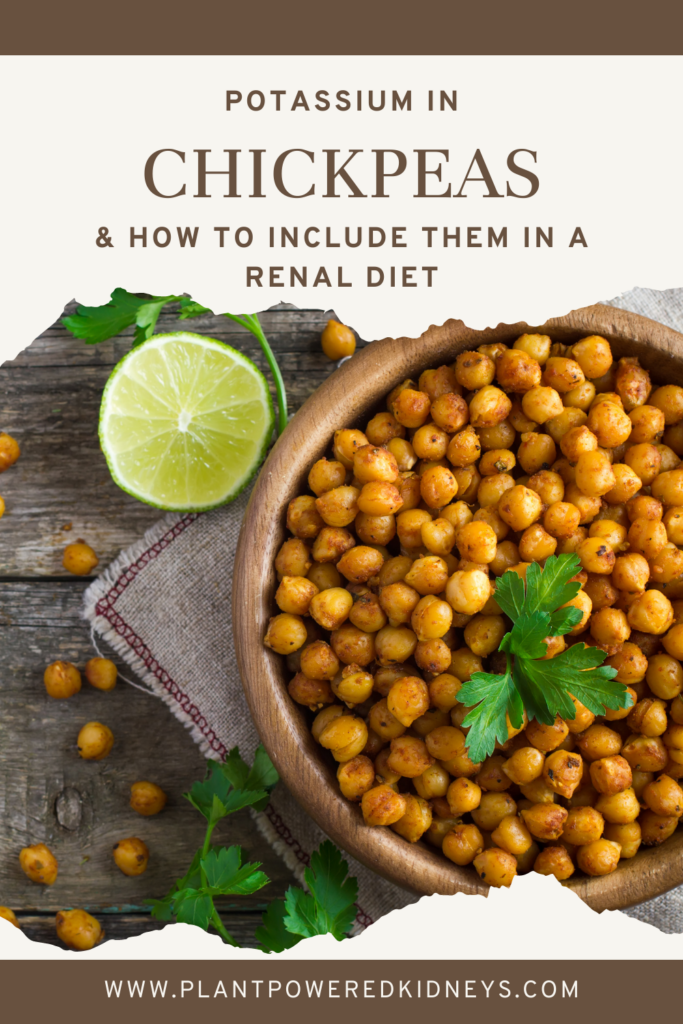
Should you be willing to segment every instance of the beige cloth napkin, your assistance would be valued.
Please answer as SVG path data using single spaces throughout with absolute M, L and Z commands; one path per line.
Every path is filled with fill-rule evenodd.
M 86 592 L 84 612 L 93 629 L 129 665 L 149 691 L 162 700 L 187 727 L 205 755 L 216 759 L 236 744 L 249 760 L 259 740 L 249 714 L 236 665 L 231 626 L 231 597 L 234 554 L 248 495 L 243 493 L 233 504 L 203 515 L 168 515 L 116 559 Z M 326 836 L 280 783 L 266 811 L 257 816 L 257 825 L 300 880 L 310 855 Z M 359 879 L 358 926 L 363 928 L 389 911 L 412 903 L 417 899 L 350 858 L 350 870 Z M 659 292 L 637 288 L 609 303 L 655 319 L 683 332 L 683 289 Z M 683 932 L 683 887 L 626 912 L 668 932 Z

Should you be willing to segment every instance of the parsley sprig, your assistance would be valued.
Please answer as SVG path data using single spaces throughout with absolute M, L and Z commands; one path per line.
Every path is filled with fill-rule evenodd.
M 260 949 L 265 952 L 279 952 L 292 947 L 303 939 L 316 935 L 330 933 L 338 940 L 343 939 L 351 929 L 357 913 L 355 903 L 358 891 L 357 879 L 348 876 L 348 865 L 337 848 L 329 841 L 325 841 L 311 858 L 310 866 L 305 870 L 304 877 L 308 892 L 298 887 L 290 887 L 287 891 L 284 901 L 278 900 L 272 902 L 263 917 L 263 925 L 257 929 L 256 934 Z
M 248 807 L 262 812 L 279 777 L 263 746 L 258 746 L 251 769 L 240 757 L 238 748 L 231 749 L 224 762 L 208 761 L 206 779 L 194 784 L 185 797 L 206 819 L 207 825 L 203 846 L 194 857 L 186 874 L 176 882 L 164 899 L 150 901 L 152 916 L 161 921 L 175 920 L 208 930 L 211 926 L 232 946 L 239 945 L 227 930 L 214 903 L 215 897 L 251 895 L 270 882 L 258 862 L 245 862 L 242 847 L 235 845 L 227 847 L 212 845 L 212 836 L 217 823 L 231 814 Z M 306 890 L 291 885 L 284 898 L 271 901 L 255 934 L 263 952 L 280 952 L 313 935 L 331 933 L 339 941 L 348 935 L 356 916 L 357 881 L 348 876 L 348 865 L 337 848 L 326 840 L 313 855 L 304 875 Z
M 565 719 L 573 719 L 577 713 L 570 694 L 596 715 L 604 714 L 605 708 L 616 709 L 631 707 L 632 699 L 625 686 L 615 680 L 616 670 L 604 663 L 606 655 L 601 649 L 577 643 L 549 660 L 543 660 L 547 652 L 545 638 L 566 635 L 581 621 L 582 612 L 574 606 L 564 607 L 579 591 L 580 583 L 571 581 L 581 567 L 579 559 L 574 553 L 548 557 L 542 570 L 536 562 L 527 567 L 526 582 L 517 574 L 508 570 L 496 583 L 495 598 L 501 609 L 513 622 L 512 630 L 503 637 L 499 648 L 506 655 L 506 670 L 501 674 L 477 672 L 459 689 L 458 700 L 471 709 L 462 724 L 470 729 L 467 735 L 468 754 L 472 761 L 479 762 L 494 752 L 496 742 L 504 743 L 508 735 L 508 720 L 515 730 L 523 726 L 523 713 L 549 726 L 558 714 Z
M 194 784 L 185 797 L 206 818 L 207 826 L 203 846 L 194 857 L 187 873 L 176 882 L 164 899 L 151 902 L 152 916 L 159 920 L 169 921 L 173 918 L 182 923 L 193 924 L 207 931 L 211 924 L 227 943 L 234 946 L 239 945 L 225 928 L 213 901 L 218 896 L 253 894 L 267 884 L 269 879 L 260 869 L 260 862 L 242 863 L 243 852 L 240 846 L 212 846 L 212 834 L 218 822 L 229 815 L 249 806 L 262 811 L 268 803 L 270 792 L 278 780 L 278 775 L 264 748 L 260 745 L 255 754 L 253 766 L 249 768 L 242 759 L 237 748 L 230 751 L 224 762 L 208 761 L 206 779 Z
M 118 287 L 111 294 L 110 302 L 100 306 L 90 307 L 79 305 L 75 314 L 62 318 L 62 323 L 73 335 L 89 344 L 97 344 L 117 335 L 126 328 L 136 325 L 132 347 L 136 347 L 153 336 L 159 316 L 168 303 L 179 303 L 179 320 L 193 319 L 213 311 L 188 297 L 175 295 L 140 297 Z M 287 423 L 287 401 L 284 381 L 277 361 L 256 314 L 234 315 L 226 312 L 224 315 L 249 331 L 257 338 L 271 371 L 275 385 L 278 403 L 278 432 L 282 433 Z

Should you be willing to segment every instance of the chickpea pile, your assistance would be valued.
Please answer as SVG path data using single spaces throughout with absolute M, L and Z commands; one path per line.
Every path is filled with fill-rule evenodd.
M 485 883 L 499 887 L 531 869 L 565 881 L 578 869 L 591 876 L 606 875 L 644 846 L 659 845 L 674 833 L 683 814 L 683 469 L 683 388 L 672 384 L 654 388 L 646 370 L 631 356 L 615 361 L 607 339 L 590 335 L 567 347 L 544 335 L 524 334 L 512 343 L 481 346 L 392 389 L 385 407 L 364 428 L 336 431 L 331 456 L 315 462 L 307 478 L 310 491 L 291 500 L 286 514 L 289 534 L 276 556 L 278 613 L 270 621 L 264 644 L 288 659 L 290 696 L 313 713 L 311 733 L 338 763 L 337 776 L 342 795 L 359 803 L 367 826 L 389 826 L 411 843 L 424 838 L 458 866 L 471 864 Z M 597 717 L 575 699 L 576 717 L 549 725 L 528 721 L 481 764 L 470 761 L 459 689 L 477 670 L 501 671 L 499 645 L 510 624 L 495 601 L 495 580 L 508 570 L 519 573 L 557 553 L 578 554 L 580 591 L 572 602 L 584 616 L 569 636 L 546 638 L 549 659 L 577 641 L 601 648 L 632 696 L 633 706 Z

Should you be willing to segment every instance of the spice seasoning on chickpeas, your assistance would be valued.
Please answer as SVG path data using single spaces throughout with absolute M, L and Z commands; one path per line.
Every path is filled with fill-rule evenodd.
M 532 870 L 566 880 L 578 870 L 594 877 L 612 872 L 642 846 L 665 843 L 683 815 L 683 387 L 655 384 L 633 356 L 614 360 L 608 340 L 593 335 L 562 346 L 545 335 L 527 333 L 511 344 L 486 345 L 397 385 L 364 429 L 338 429 L 329 453 L 310 468 L 308 493 L 293 499 L 286 514 L 290 535 L 277 554 L 278 606 L 265 641 L 293 667 L 290 696 L 312 712 L 312 736 L 334 757 L 343 797 L 358 802 L 367 826 L 389 826 L 410 843 L 425 839 L 456 864 L 471 866 L 490 886 L 508 886 L 516 875 Z M 524 650 L 510 640 L 523 608 L 510 605 L 511 596 L 525 603 L 549 566 L 572 565 L 547 626 Z M 521 684 L 525 701 L 509 704 L 484 684 L 500 688 L 507 666 L 532 665 Z M 482 747 L 481 711 L 498 722 Z

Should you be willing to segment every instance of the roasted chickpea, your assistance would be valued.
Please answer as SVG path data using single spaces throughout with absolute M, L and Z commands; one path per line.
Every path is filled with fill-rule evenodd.
M 413 783 L 419 796 L 426 800 L 445 797 L 447 792 L 450 781 L 450 777 L 445 769 L 440 764 L 433 764 L 424 771 L 421 775 L 414 778 Z
M 557 540 L 547 532 L 540 523 L 536 523 L 524 530 L 519 543 L 519 553 L 522 560 L 529 562 L 533 561 L 542 562 L 555 553 L 557 546 Z
M 107 757 L 111 751 L 114 743 L 114 737 L 112 731 L 104 724 L 97 722 L 90 722 L 82 727 L 78 735 L 77 744 L 80 757 L 85 760 L 101 760 Z
M 132 809 L 142 816 L 152 816 L 161 812 L 166 805 L 167 797 L 164 791 L 157 785 L 148 781 L 140 781 L 132 784 L 130 789 L 131 795 L 129 804 Z
M 342 664 L 365 667 L 375 659 L 375 651 L 374 634 L 365 632 L 349 623 L 345 623 L 330 634 L 330 642 L 334 652 Z
M 423 641 L 443 637 L 451 627 L 453 616 L 453 610 L 449 604 L 431 593 L 421 598 L 411 616 L 411 626 L 419 641 Z
M 334 437 L 333 449 L 334 459 L 342 463 L 349 471 L 353 468 L 353 462 L 355 451 L 362 446 L 367 445 L 369 440 L 362 431 L 355 429 L 343 429 L 335 432 Z
M 557 538 L 566 538 L 572 536 L 579 527 L 581 516 L 579 509 L 573 504 L 562 501 L 556 501 L 544 512 L 543 523 L 546 532 L 551 536 Z
M 586 337 L 574 345 L 571 350 L 572 359 L 576 360 L 587 378 L 593 380 L 601 377 L 609 371 L 613 362 L 612 352 L 608 341 L 603 337 L 595 335 Z
M 464 399 L 459 394 L 449 393 L 440 396 L 434 401 L 431 407 L 431 414 L 436 426 L 450 435 L 462 430 L 469 420 L 469 409 Z
M 319 738 L 320 745 L 331 751 L 333 757 L 339 762 L 344 762 L 352 759 L 362 752 L 368 739 L 368 729 L 366 723 L 361 719 L 352 715 L 340 715 L 329 722 L 321 732 Z
M 458 678 L 448 672 L 440 674 L 440 675 L 429 683 L 429 689 L 430 701 L 433 706 L 440 710 L 449 711 L 458 703 L 457 698 L 457 694 L 463 684 Z
M 337 770 L 337 778 L 342 794 L 345 798 L 358 803 L 366 793 L 374 786 L 375 778 L 375 768 L 369 757 L 362 755 L 358 755 L 348 761 L 341 763 Z
M 571 428 L 562 438 L 560 445 L 563 455 L 572 462 L 576 462 L 580 455 L 598 450 L 598 441 L 596 436 L 590 431 L 586 424 Z
M 599 537 L 589 537 L 579 545 L 577 553 L 581 559 L 581 563 L 587 572 L 593 572 L 597 574 L 605 574 L 612 571 L 616 557 L 611 547 Z
M 632 643 L 626 642 L 620 651 L 608 658 L 606 663 L 617 670 L 616 681 L 623 683 L 629 687 L 642 681 L 648 669 L 648 661 L 638 646 Z M 626 708 L 618 712 L 618 717 L 625 717 Z
M 574 873 L 575 869 L 571 856 L 563 846 L 546 846 L 537 856 L 534 863 L 534 871 L 543 875 L 552 875 L 559 881 L 567 880 Z
M 326 492 L 344 484 L 346 477 L 346 468 L 341 462 L 328 460 L 323 458 L 315 462 L 308 475 L 308 485 L 315 495 L 319 496 Z
M 334 320 L 330 319 L 321 334 L 321 347 L 328 359 L 335 361 L 352 356 L 356 347 L 356 339 L 352 330 L 346 326 Z
M 454 365 L 455 376 L 458 383 L 467 390 L 476 391 L 492 383 L 496 374 L 496 363 L 488 356 L 475 351 L 466 351 L 459 354 Z
M 423 596 L 425 595 L 441 593 L 445 588 L 448 577 L 448 570 L 446 562 L 440 556 L 429 555 L 414 561 L 410 570 L 406 575 L 403 582 L 411 587 Z
M 425 742 L 420 738 L 408 735 L 403 735 L 391 740 L 391 751 L 387 761 L 387 767 L 404 777 L 411 778 L 422 775 L 425 770 L 433 764 L 434 760 L 428 752 Z
M 17 461 L 21 454 L 18 442 L 11 436 L 5 432 L 0 432 L 0 473 L 5 471 Z
M 545 759 L 541 750 L 531 746 L 519 747 L 502 766 L 505 773 L 512 782 L 521 786 L 529 784 L 542 775 Z
M 624 408 L 627 412 L 637 406 L 641 406 L 648 400 L 652 387 L 648 372 L 640 366 L 637 357 L 626 357 L 619 360 L 617 368 L 615 387 L 623 402 Z
M 621 755 L 612 755 L 592 761 L 590 765 L 590 776 L 593 787 L 599 794 L 611 795 L 622 792 L 630 788 L 632 783 L 632 772 L 629 763 Z
M 587 426 L 597 436 L 599 445 L 604 448 L 614 448 L 628 440 L 632 430 L 632 423 L 627 414 L 623 409 L 611 402 L 604 401 L 592 406 L 588 414 Z
M 655 407 L 663 412 L 667 426 L 679 423 L 683 418 L 683 388 L 676 385 L 664 385 L 653 391 L 649 398 L 650 405 Z
M 396 457 L 396 452 L 391 444 L 399 441 L 405 437 L 405 428 L 394 417 L 390 412 L 380 412 L 373 417 L 366 426 L 365 434 L 370 445 L 377 446 L 386 445 L 390 452 Z M 345 481 L 340 480 L 332 486 L 338 486 Z M 315 491 L 311 483 L 309 475 L 309 486 Z
M 505 523 L 512 529 L 518 532 L 525 530 L 540 518 L 543 510 L 543 506 L 540 497 L 533 491 L 522 485 L 517 485 L 503 495 L 498 506 L 498 513 Z
M 416 428 L 422 426 L 428 419 L 431 404 L 428 395 L 423 392 L 408 388 L 404 388 L 394 399 L 390 409 L 398 423 L 407 428 Z
M 491 596 L 492 590 L 489 578 L 486 573 L 480 570 L 471 570 L 469 571 L 458 571 L 450 577 L 446 586 L 445 596 L 452 608 L 458 613 L 468 615 L 474 615 L 482 610 Z
M 401 724 L 407 728 L 419 717 L 425 714 L 429 707 L 429 694 L 426 684 L 418 677 L 406 676 L 393 684 L 387 697 L 387 707 L 390 712 Z
M 38 843 L 24 848 L 20 851 L 19 858 L 20 867 L 26 876 L 34 883 L 44 885 L 52 885 L 56 881 L 58 873 L 58 862 L 48 847 L 42 843 Z
M 516 432 L 508 418 L 493 426 L 477 428 L 482 449 L 486 451 L 490 450 L 505 449 L 510 449 L 515 441 L 516 437 Z
M 590 624 L 591 635 L 598 645 L 609 655 L 615 654 L 628 639 L 631 633 L 631 628 L 624 612 L 617 608 L 607 607 L 593 612 Z
M 326 590 L 336 587 L 340 587 L 342 583 L 342 578 L 335 565 L 331 563 L 324 563 L 314 562 L 307 574 L 307 578 L 315 585 L 318 591 Z
M 76 951 L 88 951 L 101 942 L 105 934 L 99 922 L 83 909 L 72 909 L 59 911 L 55 919 L 57 937 L 69 948 Z
M 578 456 L 575 479 L 576 485 L 582 493 L 590 497 L 598 497 L 604 495 L 614 487 L 617 481 L 609 459 L 604 452 L 598 450 L 584 452 Z
M 517 349 L 513 348 L 502 353 L 495 364 L 496 379 L 501 387 L 507 392 L 524 393 L 535 387 L 540 385 L 542 373 L 540 363 L 531 355 L 521 348 Z
M 441 849 L 446 857 L 461 867 L 471 863 L 484 849 L 484 838 L 475 824 L 458 824 L 447 833 L 443 840 Z
M 532 845 L 533 840 L 529 831 L 521 818 L 515 815 L 509 815 L 504 817 L 498 826 L 490 835 L 494 845 L 514 856 L 522 856 Z
M 571 797 L 581 781 L 583 773 L 583 765 L 581 757 L 564 750 L 555 750 L 546 757 L 543 769 L 543 777 L 550 788 L 561 796 L 567 798 Z
M 592 610 L 592 602 L 589 596 L 584 590 L 580 590 L 575 597 L 560 607 L 576 607 L 581 611 L 583 616 L 577 625 L 572 628 L 571 635 L 577 635 L 584 631 L 587 627 Z
M 426 510 L 414 508 L 409 510 L 400 512 L 396 520 L 397 534 L 402 547 L 408 550 L 421 547 L 422 542 L 421 530 L 424 524 L 432 521 L 432 515 Z
M 647 633 L 664 634 L 673 622 L 673 609 L 669 600 L 663 594 L 656 590 L 649 590 L 638 596 L 630 606 L 627 613 L 629 622 L 632 628 Z
M 660 772 L 666 768 L 668 760 L 667 748 L 661 737 L 648 737 L 640 735 L 632 735 L 624 742 L 621 752 L 622 756 L 629 764 L 633 771 Z
M 551 726 L 535 720 L 530 721 L 526 728 L 526 737 L 531 745 L 542 751 L 548 752 L 556 749 L 566 738 L 569 731 L 566 723 L 557 715 L 554 722 Z
M 275 601 L 282 612 L 296 616 L 303 616 L 307 614 L 313 597 L 318 593 L 318 588 L 311 581 L 304 577 L 283 576 L 275 595 Z
M 358 500 L 361 492 L 356 486 L 340 486 L 326 492 L 314 501 L 320 521 L 316 534 L 326 525 L 334 527 L 347 527 L 353 522 L 359 510 Z M 363 509 L 371 514 L 386 514 L 383 512 L 372 512 L 368 509 Z
M 391 825 L 392 830 L 411 843 L 417 842 L 428 829 L 432 820 L 432 809 L 426 799 L 406 793 L 406 810 L 404 815 L 396 822 Z
M 457 817 L 476 809 L 481 802 L 482 792 L 476 782 L 464 777 L 460 777 L 454 780 L 448 787 L 447 796 L 448 803 L 452 813 Z
M 648 443 L 653 447 L 661 441 L 665 425 L 665 418 L 663 413 L 658 409 L 650 405 L 641 405 L 631 410 L 628 414 L 632 424 L 630 439 L 634 446 L 641 443 Z M 636 466 L 629 462 L 637 473 Z M 658 461 L 661 466 L 661 454 Z
M 523 470 L 530 475 L 536 474 L 541 470 L 548 470 L 556 460 L 557 453 L 555 443 L 549 435 L 533 432 L 521 434 L 521 441 L 517 455 L 518 460 Z
M 493 385 L 487 385 L 478 390 L 470 402 L 469 411 L 470 422 L 474 428 L 486 428 L 493 427 L 505 420 L 510 412 L 512 403 L 505 393 Z
M 298 538 L 304 540 L 314 539 L 323 527 L 324 523 L 316 506 L 316 499 L 309 495 L 302 495 L 290 501 L 287 512 L 287 528 Z M 344 523 L 338 525 L 348 525 Z
M 420 599 L 420 593 L 404 582 L 397 582 L 380 588 L 379 599 L 380 605 L 389 618 L 390 625 L 397 626 L 409 622 L 412 614 Z
M 507 792 L 491 792 L 483 792 L 478 807 L 472 810 L 472 817 L 477 827 L 483 831 L 492 832 L 499 826 L 504 817 L 517 814 L 517 804 Z
M 324 629 L 331 631 L 338 629 L 348 618 L 353 602 L 353 596 L 346 590 L 340 587 L 334 587 L 317 593 L 311 601 L 309 608 L 311 617 Z M 266 640 L 267 645 L 276 650 L 270 643 Z M 286 653 L 286 651 L 278 650 L 278 653 Z
M 473 653 L 482 657 L 486 657 L 494 651 L 498 650 L 500 643 L 506 631 L 505 623 L 502 615 L 490 615 L 478 614 L 469 621 L 465 628 L 465 642 Z
M 425 470 L 420 479 L 420 490 L 422 498 L 430 508 L 441 508 L 449 504 L 458 492 L 458 482 L 450 469 L 440 465 L 435 465 Z
M 67 545 L 64 551 L 62 564 L 67 571 L 75 575 L 82 576 L 89 575 L 98 564 L 99 560 L 93 549 L 87 544 L 83 542 L 78 542 Z
M 590 409 L 596 394 L 595 386 L 591 381 L 587 380 L 576 388 L 562 395 L 565 407 L 577 408 L 586 413 Z
M 384 784 L 372 788 L 364 793 L 361 800 L 361 807 L 364 820 L 367 825 L 374 826 L 390 825 L 396 822 L 405 814 L 407 804 L 406 797 L 396 792 L 388 785 Z
M 554 803 L 538 803 L 521 810 L 521 816 L 527 828 L 532 835 L 543 842 L 552 842 L 561 836 L 569 813 L 566 809 Z
M 656 445 L 661 457 L 661 472 L 668 472 L 680 467 L 681 460 L 676 452 L 675 452 L 665 444 L 659 443 Z
M 678 506 L 683 505 L 683 470 L 673 469 L 668 471 L 660 473 L 652 484 L 652 496 L 662 501 L 665 506 Z
M 673 833 L 677 827 L 679 819 L 677 816 L 661 816 L 656 814 L 651 810 L 647 809 L 640 814 L 639 822 L 641 829 L 641 838 L 643 846 L 656 846 L 666 841 Z
M 662 519 L 663 515 L 663 505 L 659 500 L 649 495 L 637 495 L 629 500 L 626 504 L 626 508 L 629 521 L 632 522 L 638 518 Z
M 89 660 L 86 665 L 85 670 L 86 679 L 92 686 L 101 691 L 110 691 L 115 688 L 117 679 L 117 672 L 116 665 L 111 660 L 100 657 L 96 657 Z
M 404 626 L 394 627 L 390 625 L 384 627 L 375 634 L 375 652 L 378 663 L 383 666 L 404 662 L 413 655 L 419 640 L 412 630 Z
M 643 789 L 642 798 L 647 807 L 655 814 L 661 817 L 675 817 L 680 818 L 683 814 L 683 790 L 679 784 L 668 775 L 663 774 L 655 781 L 651 781 Z
M 81 687 L 81 675 L 77 668 L 71 663 L 62 661 L 57 661 L 47 666 L 44 672 L 43 680 L 47 694 L 56 699 L 67 699 L 80 691 Z
M 354 454 L 353 465 L 354 478 L 362 484 L 373 482 L 393 483 L 397 479 L 399 471 L 395 456 L 387 449 L 369 444 L 356 449 Z
M 546 361 L 543 373 L 543 384 L 561 393 L 570 392 L 584 382 L 585 376 L 581 366 L 576 360 L 557 356 L 552 356 Z
M 654 695 L 664 700 L 674 700 L 683 690 L 683 669 L 677 659 L 668 654 L 656 654 L 649 659 L 646 675 L 647 684 Z
M 439 674 L 444 672 L 450 667 L 451 657 L 451 650 L 443 639 L 438 638 L 419 641 L 414 656 L 416 665 L 424 672 L 432 674 Z
M 338 672 L 340 667 L 339 659 L 330 646 L 321 640 L 310 643 L 302 650 L 300 663 L 302 672 L 311 680 L 332 680 Z
M 604 835 L 605 839 L 618 843 L 621 847 L 620 855 L 621 859 L 629 859 L 635 856 L 641 844 L 641 827 L 637 820 L 624 824 L 607 823 L 605 826 Z
M 270 619 L 268 628 L 263 643 L 277 654 L 288 654 L 298 650 L 307 641 L 307 632 L 305 624 L 300 616 L 287 613 L 282 613 Z M 322 598 L 324 594 L 319 594 L 315 597 Z M 353 602 L 349 593 L 349 603 Z M 326 628 L 324 622 L 319 623 Z M 331 590 L 324 593 L 331 594 Z M 311 613 L 315 619 L 312 608 Z
M 506 473 L 499 473 L 495 475 L 486 477 L 479 483 L 477 494 L 477 500 L 482 508 L 490 507 L 495 509 L 500 499 L 505 492 L 515 486 L 515 481 L 513 477 Z
M 279 550 L 275 562 L 275 568 L 279 575 L 305 576 L 312 565 L 309 548 L 300 538 L 293 537 L 285 541 Z
M 458 529 L 456 536 L 456 543 L 462 559 L 484 565 L 492 561 L 495 556 L 497 547 L 497 540 L 495 532 L 488 523 L 480 521 L 473 521 Z
M 514 342 L 513 349 L 522 351 L 531 357 L 542 366 L 547 360 L 550 354 L 552 341 L 550 337 L 546 335 L 534 334 L 523 334 Z

